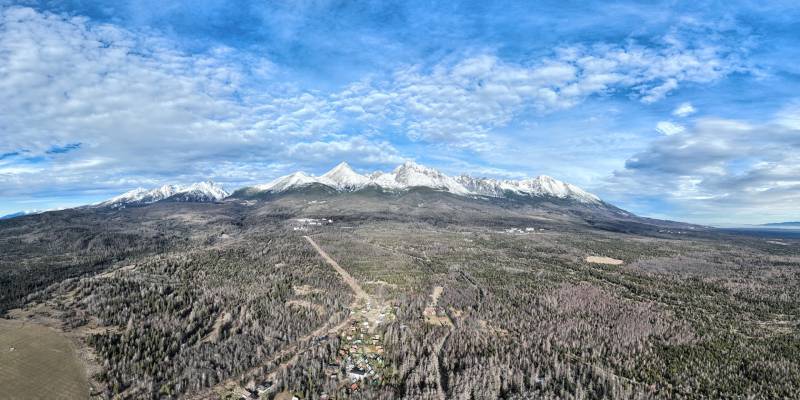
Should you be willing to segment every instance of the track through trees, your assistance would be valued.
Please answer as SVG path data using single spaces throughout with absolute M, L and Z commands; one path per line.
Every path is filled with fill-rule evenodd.
M 360 299 L 366 301 L 370 300 L 369 296 L 352 276 L 345 270 L 322 249 L 310 236 L 303 236 L 329 265 L 331 265 L 340 275 L 344 281 L 353 291 L 357 300 Z

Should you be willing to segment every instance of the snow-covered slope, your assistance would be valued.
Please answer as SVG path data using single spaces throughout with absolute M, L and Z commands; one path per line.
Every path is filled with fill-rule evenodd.
M 280 177 L 268 183 L 254 186 L 253 188 L 260 191 L 273 192 L 278 193 L 293 188 L 299 187 L 313 183 L 319 182 L 319 179 L 303 172 L 296 172 L 288 175 Z
M 297 172 L 279 178 L 269 183 L 248 188 L 250 192 L 262 192 L 277 193 L 314 184 L 321 184 L 340 191 L 355 191 L 368 186 L 376 186 L 386 190 L 407 190 L 413 187 L 426 187 L 459 195 L 473 195 L 493 197 L 506 197 L 510 195 L 566 199 L 589 204 L 598 204 L 602 202 L 598 197 L 575 186 L 547 176 L 542 176 L 520 180 L 498 180 L 486 178 L 476 178 L 466 175 L 453 178 L 433 169 L 408 161 L 389 172 L 375 172 L 367 176 L 356 173 L 347 163 L 341 163 L 326 173 L 318 177 L 301 172 Z
M 454 179 L 434 169 L 430 168 L 408 161 L 394 169 L 391 173 L 383 173 L 373 174 L 375 184 L 381 187 L 407 189 L 413 187 L 427 187 L 447 191 L 456 194 L 466 195 L 471 193 L 465 187 Z
M 474 178 L 464 175 L 457 178 L 457 180 L 472 193 L 486 196 L 499 197 L 503 197 L 508 193 L 512 193 L 516 195 L 522 195 L 543 197 L 545 196 L 554 197 L 562 199 L 571 199 L 586 203 L 599 203 L 601 200 L 596 196 L 576 186 L 560 181 L 548 176 L 542 175 L 534 178 L 530 178 L 517 181 L 509 180 L 498 180 L 483 178 Z
M 370 178 L 355 172 L 346 162 L 342 162 L 319 178 L 320 182 L 341 190 L 356 190 L 361 188 L 370 183 Z
M 221 186 L 215 183 L 209 181 L 196 183 L 189 185 L 165 185 L 158 188 L 152 189 L 137 188 L 100 203 L 96 206 L 118 208 L 123 208 L 127 206 L 148 204 L 167 199 L 184 202 L 209 202 L 222 200 L 229 195 Z
M 208 202 L 219 201 L 229 196 L 228 192 L 224 190 L 222 186 L 210 181 L 198 182 L 184 187 L 180 187 L 176 193 L 168 198 L 175 201 L 196 202 Z
M 99 206 L 104 206 L 116 208 L 120 208 L 131 205 L 147 204 L 162 200 L 175 194 L 177 188 L 173 185 L 164 185 L 164 186 L 154 189 L 137 188 L 100 203 Z

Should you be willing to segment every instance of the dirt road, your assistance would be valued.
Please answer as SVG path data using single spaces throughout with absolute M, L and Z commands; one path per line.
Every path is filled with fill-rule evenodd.
M 355 279 L 334 260 L 309 236 L 303 236 L 314 248 L 326 262 L 332 266 L 340 275 L 344 281 L 353 291 L 357 299 L 361 299 L 365 301 L 369 301 L 369 296 L 362 288 Z

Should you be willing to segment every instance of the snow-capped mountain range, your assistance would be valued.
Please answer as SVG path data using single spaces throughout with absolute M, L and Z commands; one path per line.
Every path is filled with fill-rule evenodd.
M 408 161 L 389 172 L 375 172 L 369 175 L 363 175 L 356 172 L 344 161 L 322 176 L 313 176 L 300 171 L 276 179 L 268 183 L 246 188 L 250 192 L 279 193 L 313 184 L 321 184 L 339 191 L 355 191 L 368 187 L 377 187 L 387 190 L 407 190 L 413 187 L 426 187 L 459 195 L 472 196 L 505 197 L 512 195 L 536 197 L 552 197 L 562 199 L 568 199 L 587 204 L 598 204 L 602 201 L 596 196 L 576 186 L 545 176 L 519 180 L 498 180 L 486 178 L 475 178 L 464 174 L 455 178 L 446 175 L 437 170 Z
M 158 188 L 152 189 L 137 188 L 100 203 L 96 205 L 100 207 L 122 208 L 133 205 L 144 205 L 168 199 L 183 202 L 208 202 L 219 201 L 229 196 L 229 193 L 217 184 L 210 181 L 206 182 L 200 182 L 189 185 L 165 185 Z
M 451 177 L 437 170 L 408 161 L 389 172 L 376 172 L 366 175 L 357 173 L 344 161 L 323 175 L 315 176 L 302 172 L 296 172 L 276 179 L 268 183 L 243 188 L 233 194 L 244 193 L 248 195 L 267 194 L 276 194 L 317 184 L 325 186 L 339 192 L 353 192 L 367 188 L 378 188 L 385 191 L 402 191 L 417 187 L 425 187 L 463 196 L 503 197 L 518 196 L 565 199 L 585 204 L 603 204 L 598 197 L 576 186 L 545 176 L 519 180 L 499 180 L 487 178 L 477 178 L 466 175 Z M 218 184 L 209 181 L 185 185 L 166 185 L 153 189 L 137 188 L 95 205 L 97 207 L 124 208 L 130 206 L 139 206 L 166 200 L 182 202 L 210 202 L 221 201 L 231 195 Z

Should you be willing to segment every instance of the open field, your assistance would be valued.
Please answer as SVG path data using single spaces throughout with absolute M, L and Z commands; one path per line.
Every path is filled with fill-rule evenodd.
M 1 398 L 11 400 L 44 399 L 89 399 L 89 388 L 83 367 L 70 340 L 55 330 L 39 325 L 12 320 L 0 319 L 0 388 Z

